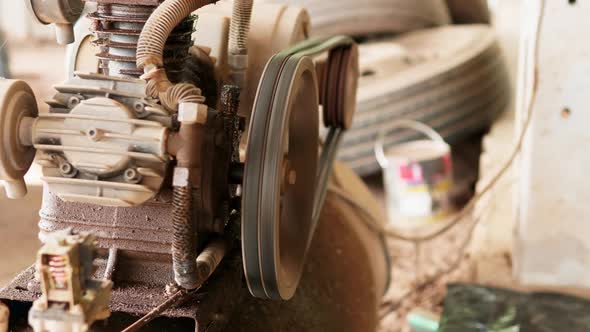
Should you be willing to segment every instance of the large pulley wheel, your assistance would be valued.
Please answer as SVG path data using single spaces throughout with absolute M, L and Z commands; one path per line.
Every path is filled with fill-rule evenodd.
M 250 291 L 255 297 L 271 299 L 291 299 L 300 281 L 307 249 L 314 229 L 312 218 L 318 161 L 319 122 L 318 115 L 319 110 L 317 81 L 314 64 L 310 58 L 305 56 L 282 53 L 272 58 L 267 65 L 261 80 L 251 119 L 244 175 L 242 213 L 242 248 L 245 274 Z
M 0 79 L 0 180 L 4 180 L 6 193 L 9 198 L 22 198 L 27 192 L 24 180 L 24 176 L 32 164 L 35 156 L 35 150 L 30 142 L 26 142 L 26 130 L 21 132 L 21 126 L 25 120 L 37 117 L 38 111 L 35 97 L 30 87 L 23 81 Z

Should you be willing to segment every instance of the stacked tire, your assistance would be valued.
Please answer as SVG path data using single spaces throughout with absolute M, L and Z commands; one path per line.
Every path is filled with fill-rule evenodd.
M 386 131 L 386 147 L 408 140 L 417 138 L 414 133 L 401 130 L 391 130 L 387 127 L 398 119 L 411 119 L 425 123 L 435 129 L 450 143 L 458 142 L 470 135 L 487 128 L 496 117 L 509 106 L 511 94 L 509 77 L 499 46 L 492 29 L 485 25 L 461 25 L 421 30 L 393 38 L 362 44 L 360 48 L 361 74 L 354 125 L 345 135 L 339 156 L 359 173 L 364 175 L 372 173 L 379 169 L 373 150 L 374 143 L 378 133 Z

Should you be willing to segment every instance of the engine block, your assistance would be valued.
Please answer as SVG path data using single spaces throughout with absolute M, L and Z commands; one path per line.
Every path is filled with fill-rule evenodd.
M 119 78 L 93 74 L 80 74 L 75 78 L 55 87 L 58 92 L 49 103 L 51 112 L 40 115 L 31 126 L 31 143 L 41 153 L 37 160 L 43 167 L 43 180 L 47 183 L 49 190 L 65 201 L 114 206 L 136 206 L 152 198 L 162 187 L 170 157 L 167 152 L 166 139 L 172 124 L 172 116 L 154 100 L 145 95 L 145 84 L 140 80 Z

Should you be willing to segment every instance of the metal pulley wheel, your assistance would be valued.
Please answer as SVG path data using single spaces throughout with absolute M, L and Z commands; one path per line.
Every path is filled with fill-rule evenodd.
M 0 79 L 0 180 L 4 180 L 6 193 L 9 198 L 22 198 L 27 192 L 24 180 L 24 176 L 32 164 L 35 156 L 35 150 L 30 142 L 26 142 L 26 131 L 21 133 L 21 124 L 37 116 L 38 111 L 35 97 L 30 87 L 23 81 Z
M 325 79 L 321 87 L 321 97 L 324 113 L 324 123 L 330 127 L 338 127 L 342 129 L 348 129 L 352 126 L 352 122 L 356 107 L 356 99 L 358 82 L 359 70 L 358 64 L 359 60 L 358 47 L 354 44 L 346 47 L 339 47 L 330 51 L 324 75 Z
M 316 214 L 323 204 L 327 184 L 322 180 L 328 178 L 334 159 L 338 139 L 325 146 L 319 160 L 319 91 L 315 66 L 310 56 L 319 52 L 344 47 L 349 50 L 356 50 L 353 42 L 346 38 L 332 38 L 307 41 L 275 56 L 268 62 L 261 80 L 254 105 L 249 132 L 242 195 L 242 246 L 245 276 L 251 293 L 260 298 L 288 300 L 293 296 L 300 280 L 306 255 L 314 233 L 318 218 Z M 336 81 L 357 69 L 340 70 L 355 55 L 347 54 L 337 54 L 338 61 L 327 64 L 336 74 L 329 76 L 344 87 L 354 85 L 353 94 L 356 89 L 355 79 Z M 330 113 L 325 115 L 330 120 L 330 126 L 339 133 L 346 127 L 345 122 L 353 115 L 335 114 Z M 335 96 L 346 96 L 345 92 L 337 94 L 329 99 L 334 100 Z M 347 107 L 331 108 L 334 113 Z M 354 108 L 348 110 L 354 114 Z

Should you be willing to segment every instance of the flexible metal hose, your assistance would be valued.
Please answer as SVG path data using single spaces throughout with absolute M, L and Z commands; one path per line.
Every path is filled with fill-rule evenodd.
M 159 93 L 159 98 L 162 105 L 171 110 L 177 110 L 180 103 L 196 103 L 203 104 L 205 101 L 205 97 L 201 95 L 201 90 L 192 84 L 186 83 L 181 83 L 170 86 L 164 93 Z
M 173 267 L 175 280 L 178 285 L 186 289 L 193 289 L 198 286 L 197 281 L 198 274 L 196 258 L 197 258 L 196 250 L 195 229 L 191 215 L 191 210 L 192 202 L 190 185 L 185 186 L 175 186 L 173 189 L 173 243 L 172 247 Z
M 247 41 L 253 4 L 253 0 L 234 0 L 231 23 L 230 24 L 230 37 L 228 50 L 230 55 L 239 55 L 247 53 Z
M 143 28 L 139 38 L 137 50 L 137 67 L 144 69 L 145 75 L 141 77 L 149 81 L 145 91 L 149 96 L 160 99 L 163 105 L 172 111 L 176 111 L 178 104 L 185 102 L 204 102 L 204 98 L 201 94 L 201 90 L 194 85 L 185 83 L 181 84 L 173 85 L 169 80 L 166 73 L 162 68 L 164 65 L 163 56 L 165 44 L 173 29 L 194 11 L 210 2 L 207 0 L 166 0 L 151 15 Z
M 228 49 L 228 61 L 230 69 L 230 78 L 233 83 L 241 88 L 244 88 L 246 83 L 246 74 L 248 63 L 248 46 L 247 44 L 253 4 L 253 0 L 234 0 L 232 12 L 232 17 L 230 25 L 230 33 Z
M 146 23 L 139 37 L 137 52 L 137 66 L 140 68 L 145 68 L 150 66 L 163 67 L 163 52 L 165 44 L 173 29 L 194 11 L 211 2 L 207 0 L 167 0 L 162 3 L 152 14 Z

